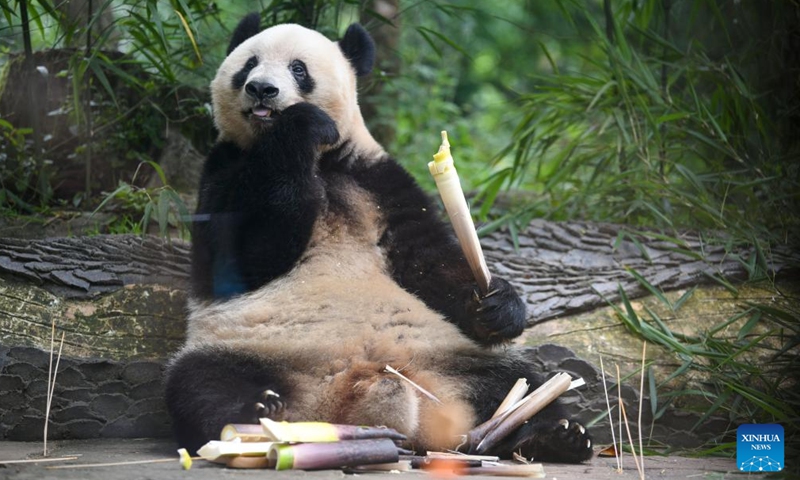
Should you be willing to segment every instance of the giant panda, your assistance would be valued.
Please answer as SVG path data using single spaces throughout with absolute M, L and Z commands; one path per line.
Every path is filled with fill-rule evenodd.
M 218 435 L 226 423 L 256 423 L 260 417 L 290 421 L 315 421 L 392 427 L 408 437 L 408 447 L 419 451 L 455 448 L 470 429 L 489 418 L 517 379 L 525 376 L 533 389 L 543 383 L 528 352 L 505 345 L 522 332 L 526 322 L 525 305 L 508 282 L 495 276 L 485 297 L 478 296 L 475 281 L 450 228 L 413 178 L 375 141 L 366 128 L 356 99 L 356 78 L 371 72 L 375 51 L 373 40 L 359 24 L 351 25 L 338 43 L 299 25 L 283 24 L 261 31 L 257 13 L 241 20 L 211 87 L 214 117 L 220 136 L 204 164 L 193 231 L 191 286 L 186 343 L 167 365 L 165 397 L 178 443 L 192 452 Z M 543 461 L 582 462 L 592 455 L 590 436 L 580 424 L 566 419 L 561 406 L 553 403 L 489 452 L 508 458 L 514 452 Z M 430 400 L 402 379 L 385 371 L 388 364 L 439 399 Z

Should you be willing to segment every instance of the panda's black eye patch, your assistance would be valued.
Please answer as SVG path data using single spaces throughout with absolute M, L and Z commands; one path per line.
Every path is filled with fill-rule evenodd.
M 303 61 L 298 60 L 294 60 L 290 66 L 291 70 L 293 74 L 296 78 L 300 78 L 306 76 L 307 72 L 306 66 Z
M 310 93 L 313 91 L 315 84 L 313 79 L 309 73 L 305 63 L 300 60 L 294 60 L 290 63 L 289 68 L 297 84 L 300 91 L 306 94 Z
M 233 76 L 232 81 L 232 87 L 236 90 L 240 90 L 244 85 L 251 70 L 258 65 L 258 58 L 255 56 L 251 56 L 247 61 L 243 67 Z

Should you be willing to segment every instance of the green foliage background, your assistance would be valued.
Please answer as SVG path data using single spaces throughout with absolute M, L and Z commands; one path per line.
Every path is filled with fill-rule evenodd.
M 531 218 L 607 220 L 661 228 L 698 227 L 735 234 L 736 239 L 768 238 L 783 242 L 796 232 L 799 184 L 796 134 L 798 123 L 797 1 L 752 2 L 695 0 L 558 0 L 491 2 L 464 0 L 399 2 L 399 73 L 376 72 L 362 87 L 362 97 L 373 95 L 371 85 L 380 82 L 377 116 L 367 120 L 373 125 L 388 125 L 396 131 L 389 150 L 429 187 L 425 164 L 438 145 L 438 130 L 449 130 L 465 186 L 477 192 L 476 213 L 488 230 L 502 226 L 520 228 Z M 350 22 L 361 20 L 371 29 L 391 21 L 372 11 L 370 1 L 279 1 L 211 3 L 195 0 L 93 0 L 93 12 L 110 11 L 114 18 L 111 28 L 65 26 L 57 1 L 28 0 L 27 5 L 33 50 L 64 47 L 86 37 L 87 51 L 75 54 L 73 109 L 76 123 L 81 124 L 80 90 L 85 84 L 115 99 L 108 77 L 117 75 L 144 98 L 188 87 L 205 90 L 224 54 L 230 30 L 246 11 L 260 10 L 268 23 L 296 22 L 319 29 L 334 39 Z M 1 0 L 0 49 L 9 54 L 23 48 L 20 0 Z M 188 97 L 166 112 L 155 101 L 141 106 L 171 120 L 209 113 L 209 105 Z M 6 156 L 35 157 L 19 138 L 32 132 L 2 124 Z M 37 163 L 29 159 L 9 168 L 6 160 L 6 176 L 18 177 Z M 27 207 L 47 207 L 50 202 L 45 186 Z M 113 59 L 92 45 L 117 46 L 125 55 Z M 4 204 L 20 207 L 8 182 L 4 179 Z M 150 75 L 146 78 L 131 76 L 123 67 L 134 62 Z

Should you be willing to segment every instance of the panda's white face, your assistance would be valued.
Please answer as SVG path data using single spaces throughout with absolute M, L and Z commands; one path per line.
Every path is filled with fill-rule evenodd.
M 356 99 L 356 77 L 353 68 L 336 43 L 329 40 L 319 33 L 294 24 L 284 24 L 267 29 L 243 42 L 231 52 L 221 65 L 211 85 L 215 122 L 223 140 L 229 140 L 244 148 L 248 148 L 256 136 L 270 127 L 286 108 L 298 102 L 312 103 L 324 110 L 337 124 L 342 140 L 347 140 L 351 133 L 351 126 L 362 122 Z

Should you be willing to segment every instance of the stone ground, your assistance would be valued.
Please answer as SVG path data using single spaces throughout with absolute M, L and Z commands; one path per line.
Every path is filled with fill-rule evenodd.
M 85 440 L 53 441 L 49 446 L 49 458 L 76 456 L 77 460 L 30 464 L 2 464 L 3 461 L 33 458 L 41 458 L 42 443 L 14 442 L 0 442 L 0 479 L 38 480 L 45 479 L 120 480 L 124 479 L 181 480 L 266 478 L 278 480 L 300 478 L 325 480 L 340 479 L 346 475 L 337 470 L 310 472 L 286 471 L 282 472 L 258 470 L 235 470 L 202 461 L 195 461 L 190 471 L 184 471 L 179 465 L 174 443 L 166 439 L 95 439 Z M 728 479 L 765 478 L 761 475 L 737 473 L 734 459 L 704 458 L 671 457 L 647 457 L 645 463 L 645 476 L 649 479 Z M 618 480 L 637 479 L 638 475 L 632 458 L 627 456 L 622 474 L 615 471 L 615 460 L 608 458 L 595 458 L 586 464 L 576 465 L 544 464 L 546 478 L 556 480 L 583 478 L 597 480 Z M 87 464 L 158 460 L 166 459 L 162 462 L 127 465 L 69 468 L 60 467 Z M 368 474 L 357 475 L 376 479 L 387 478 L 397 479 L 397 473 Z M 418 476 L 427 474 L 415 471 L 401 475 Z

